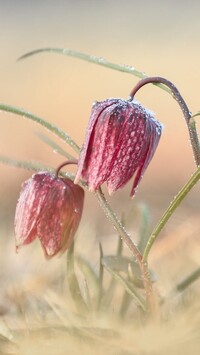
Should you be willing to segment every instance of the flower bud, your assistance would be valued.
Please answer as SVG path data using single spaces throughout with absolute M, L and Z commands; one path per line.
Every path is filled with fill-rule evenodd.
M 39 238 L 46 256 L 51 257 L 68 249 L 73 239 L 81 218 L 83 207 L 84 195 L 84 191 L 80 186 L 76 185 L 68 178 L 61 178 L 47 172 L 41 172 L 35 174 L 28 180 L 24 182 L 16 208 L 15 219 L 15 226 L 16 242 L 17 248 L 30 243 L 37 237 Z
M 151 112 L 147 110 L 139 103 L 135 100 L 109 99 L 102 102 L 98 102 L 93 106 L 86 134 L 85 141 L 83 145 L 78 164 L 77 174 L 74 182 L 77 183 L 81 177 L 87 182 L 90 191 L 95 191 L 106 181 L 108 190 L 110 194 L 123 187 L 131 178 L 134 174 L 134 181 L 130 196 L 133 197 L 136 189 L 143 175 L 153 156 L 158 144 L 162 130 L 162 126 L 153 116 Z

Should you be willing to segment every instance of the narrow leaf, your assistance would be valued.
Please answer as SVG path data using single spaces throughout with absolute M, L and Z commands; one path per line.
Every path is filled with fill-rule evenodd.
M 190 124 L 191 129 L 196 129 L 196 119 L 199 115 L 200 117 L 200 111 L 198 111 L 190 117 L 189 126 Z
M 150 221 L 150 215 L 148 207 L 144 204 L 141 204 L 137 207 L 139 207 L 141 218 L 139 234 L 139 239 L 138 248 L 143 255 L 143 253 L 145 248 L 148 241 L 148 236 L 149 238 L 148 232 Z
M 73 299 L 78 310 L 85 313 L 87 310 L 87 306 L 82 296 L 78 280 L 75 273 L 74 266 L 74 241 L 68 251 L 67 258 L 67 278 L 68 284 L 72 299 Z
M 112 276 L 110 283 L 106 291 L 105 291 L 101 301 L 102 305 L 106 308 L 110 305 L 114 295 L 116 289 L 116 285 L 117 283 L 116 279 Z M 116 253 L 115 259 L 117 257 L 119 257 L 122 255 L 123 247 L 123 243 L 121 238 L 119 235 L 118 240 L 117 248 Z M 103 262 L 104 256 L 102 253 L 101 258 L 101 264 L 103 268 Z M 121 220 L 122 224 L 124 222 L 122 216 Z
M 184 291 L 186 289 L 193 283 L 200 278 L 200 267 L 199 267 L 195 270 L 179 283 L 177 284 L 175 289 L 180 292 Z
M 147 75 L 143 72 L 139 71 L 132 66 L 117 64 L 109 61 L 104 58 L 86 54 L 81 52 L 72 50 L 67 48 L 52 48 L 46 47 L 48 48 L 42 48 L 31 51 L 25 54 L 18 58 L 18 60 L 21 60 L 27 58 L 36 54 L 47 52 L 51 52 L 73 57 L 92 63 L 112 69 L 118 71 L 126 73 L 131 74 L 142 79 L 147 77 Z M 171 93 L 171 92 L 165 85 L 159 84 L 152 84 L 161 88 L 169 93 Z
M 98 297 L 98 277 L 96 273 L 93 268 L 88 261 L 81 256 L 80 255 L 76 257 L 76 261 L 79 267 L 79 268 L 84 275 L 87 281 L 88 287 L 89 287 L 89 291 L 92 290 L 94 295 L 94 299 Z M 90 293 L 91 295 L 91 292 Z
M 127 257 L 119 256 L 107 255 L 106 257 L 105 255 L 102 261 L 104 266 L 111 268 L 112 270 L 118 272 L 122 272 L 120 271 L 127 273 L 128 271 L 128 259 Z
M 112 301 L 116 288 L 117 283 L 116 279 L 112 276 L 109 286 L 102 296 L 101 302 L 101 306 L 105 309 L 108 309 Z
M 74 157 L 63 149 L 55 142 L 45 135 L 45 134 L 38 132 L 36 133 L 35 133 L 38 138 L 53 149 L 54 152 L 59 154 L 65 157 L 70 160 L 75 160 L 75 157 Z
M 14 159 L 6 156 L 0 156 L 0 162 L 6 165 L 8 165 L 14 167 L 21 168 L 27 170 L 36 171 L 34 172 L 41 171 L 46 171 L 53 172 L 54 170 L 52 167 L 46 166 L 43 164 L 39 162 L 33 161 L 27 161 Z
M 119 282 L 120 282 L 128 293 L 128 294 L 132 296 L 132 297 L 137 303 L 137 304 L 141 306 L 143 310 L 146 310 L 145 303 L 144 299 L 142 298 L 138 292 L 134 287 L 133 285 L 132 285 L 119 274 L 114 271 L 108 267 L 109 266 L 104 265 L 108 272 Z
M 38 172 L 39 171 L 44 171 L 55 172 L 55 169 L 51 167 L 47 166 L 42 163 L 35 161 L 29 161 L 19 160 L 4 156 L 0 156 L 0 162 L 6 165 L 14 167 L 21 168 L 27 170 Z M 75 176 L 71 173 L 62 173 L 61 171 L 60 175 L 64 176 L 62 177 L 67 177 L 73 181 Z M 84 186 L 83 182 L 82 185 L 83 186 Z
M 102 261 L 104 256 L 103 251 L 102 245 L 103 244 L 99 243 L 99 250 L 100 254 L 99 263 L 99 268 L 98 285 L 98 292 L 97 305 L 97 309 L 101 308 L 100 307 L 103 294 L 103 281 L 104 273 L 104 269 Z
M 45 52 L 52 52 L 64 55 L 73 57 L 78 58 L 82 60 L 94 63 L 103 66 L 116 70 L 127 73 L 132 74 L 140 78 L 145 78 L 146 76 L 144 73 L 137 70 L 134 67 L 125 65 L 120 65 L 110 62 L 104 58 L 100 57 L 97 57 L 93 55 L 89 55 L 81 52 L 72 50 L 67 48 L 40 48 L 42 49 L 37 49 L 29 52 L 25 54 L 18 58 L 18 60 L 26 59 L 27 58 L 36 54 L 42 53 Z
M 133 259 L 123 256 L 119 256 L 107 255 L 109 256 L 104 256 L 102 262 L 105 267 L 107 267 L 117 273 L 123 272 L 125 274 L 129 277 L 131 282 L 136 286 L 140 288 L 143 288 L 143 281 L 140 269 L 138 265 Z M 152 282 L 155 282 L 156 278 L 155 274 L 150 269 L 150 275 Z
M 124 293 L 120 307 L 119 313 L 121 317 L 124 317 L 128 310 L 130 304 L 132 300 L 132 298 L 125 290 Z
M 200 116 L 200 111 L 198 111 L 193 115 L 192 115 L 190 119 L 192 119 L 198 116 Z
M 56 135 L 69 145 L 70 145 L 73 150 L 78 153 L 80 152 L 80 148 L 66 132 L 56 126 L 41 118 L 23 109 L 17 108 L 9 105 L 1 104 L 0 105 L 0 111 L 2 111 L 11 113 L 22 116 L 22 117 L 26 118 L 38 123 Z
M 103 267 L 102 262 L 104 255 L 102 245 L 100 242 L 99 245 L 100 258 L 99 271 L 99 282 L 102 286 L 103 278 Z

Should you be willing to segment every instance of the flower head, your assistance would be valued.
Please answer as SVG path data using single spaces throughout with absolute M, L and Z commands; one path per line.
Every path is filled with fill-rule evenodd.
M 153 156 L 159 141 L 162 129 L 162 125 L 153 117 L 152 113 L 147 110 L 135 100 L 124 100 L 123 99 L 108 99 L 102 102 L 98 102 L 93 106 L 86 134 L 85 142 L 84 142 L 78 164 L 78 168 L 75 183 L 79 181 L 80 177 L 86 180 L 91 191 L 95 191 L 106 181 L 108 189 L 110 194 L 123 187 L 130 179 L 134 174 L 135 176 L 133 185 L 130 196 L 134 196 L 135 191 L 145 171 Z
M 68 178 L 61 178 L 47 172 L 41 172 L 35 174 L 28 180 L 24 182 L 16 208 L 15 219 L 15 226 L 16 242 L 17 248 L 30 243 L 37 237 L 39 238 L 46 256 L 51 257 L 60 252 L 63 253 L 70 245 L 73 240 L 74 235 L 78 227 L 82 213 L 84 197 L 84 191 L 80 186 L 76 185 Z

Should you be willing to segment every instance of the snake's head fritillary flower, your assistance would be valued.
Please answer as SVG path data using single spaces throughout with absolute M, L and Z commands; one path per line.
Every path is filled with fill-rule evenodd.
M 17 248 L 30 243 L 37 237 L 39 238 L 46 256 L 51 257 L 58 253 L 62 253 L 70 247 L 81 218 L 83 207 L 84 195 L 84 191 L 80 186 L 76 185 L 68 178 L 61 178 L 47 172 L 41 172 L 35 174 L 28 180 L 24 182 L 16 208 L 15 219 L 15 226 L 16 244 Z
M 113 98 L 100 102 L 95 103 L 93 106 L 85 139 L 79 159 L 77 174 L 74 182 L 77 183 L 81 177 L 87 182 L 90 191 L 96 191 L 106 181 L 108 189 L 110 194 L 123 187 L 131 178 L 134 174 L 134 181 L 131 192 L 131 197 L 133 197 L 137 187 L 142 177 L 154 154 L 161 136 L 162 126 L 153 116 L 151 112 L 147 110 L 139 103 L 135 100 L 126 100 Z

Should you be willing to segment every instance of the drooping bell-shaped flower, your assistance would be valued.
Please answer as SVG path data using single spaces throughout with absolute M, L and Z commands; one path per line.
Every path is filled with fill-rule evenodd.
M 15 219 L 15 224 L 16 244 L 17 248 L 30 243 L 37 237 L 39 238 L 46 256 L 51 257 L 58 253 L 62 253 L 69 248 L 79 224 L 82 214 L 84 198 L 84 191 L 80 186 L 76 185 L 68 178 L 61 178 L 47 172 L 41 172 L 35 174 L 28 180 L 24 182 L 16 208 Z
M 81 177 L 88 183 L 89 190 L 94 191 L 98 189 L 105 181 L 110 194 L 123 187 L 130 179 L 134 174 L 134 181 L 130 196 L 133 197 L 136 189 L 145 171 L 153 156 L 161 136 L 162 126 L 153 116 L 151 112 L 147 110 L 139 103 L 135 100 L 126 100 L 113 98 L 100 102 L 94 103 L 86 133 L 85 141 L 83 145 L 78 164 L 78 168 L 75 180 L 76 184 Z

